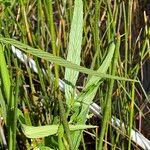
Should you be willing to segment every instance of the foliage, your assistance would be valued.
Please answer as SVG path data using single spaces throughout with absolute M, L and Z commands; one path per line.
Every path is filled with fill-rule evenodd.
M 92 1 L 76 0 L 62 1 L 42 0 L 33 1 L 29 0 L 9 1 L 0 1 L 0 15 L 1 19 L 0 26 L 0 114 L 3 119 L 0 128 L 2 129 L 1 136 L 1 146 L 7 147 L 11 150 L 18 149 L 65 149 L 87 149 L 91 147 L 97 149 L 134 149 L 139 147 L 131 141 L 131 135 L 132 129 L 143 130 L 144 124 L 140 127 L 140 121 L 148 111 L 144 107 L 149 105 L 148 92 L 142 87 L 140 82 L 143 82 L 142 74 L 144 62 L 148 60 L 150 52 L 149 43 L 149 26 L 145 12 L 140 16 L 134 16 L 140 6 L 140 1 L 136 2 L 132 0 L 123 1 L 117 0 L 112 1 L 110 0 L 105 1 L 99 0 Z M 101 109 L 99 113 L 101 120 L 90 112 L 90 107 L 93 102 L 97 103 Z M 112 122 L 110 118 L 120 118 L 120 123 L 125 125 L 124 130 L 115 126 Z M 137 21 L 139 19 L 143 20 L 141 22 Z M 20 50 L 18 55 L 16 50 Z M 88 143 L 90 137 L 92 141 Z M 23 58 L 18 59 L 19 55 Z M 23 143 L 21 148 L 20 143 Z

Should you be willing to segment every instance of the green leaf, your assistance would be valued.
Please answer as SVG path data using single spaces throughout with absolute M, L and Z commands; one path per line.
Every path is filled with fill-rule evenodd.
M 61 66 L 63 66 L 67 68 L 70 68 L 77 71 L 87 74 L 103 78 L 108 78 L 112 79 L 128 81 L 132 81 L 137 82 L 136 80 L 129 79 L 122 77 L 115 76 L 103 73 L 101 71 L 99 72 L 95 71 L 91 69 L 88 69 L 86 68 L 73 63 L 62 58 L 49 53 L 42 50 L 33 48 L 27 45 L 15 40 L 8 38 L 6 38 L 0 37 L 0 40 L 1 42 L 13 45 L 23 51 L 38 57 L 44 59 L 44 60 L 52 62 Z
M 89 108 L 89 106 L 92 102 L 96 94 L 97 90 L 100 85 L 101 82 L 100 82 L 102 78 L 101 77 L 91 76 L 87 82 L 86 85 L 80 94 L 77 98 L 79 102 L 82 102 L 83 106 L 82 104 L 82 109 L 78 117 L 76 118 L 83 118 L 80 120 L 84 120 L 84 121 L 79 122 L 82 123 L 86 120 L 85 119 L 84 115 L 85 117 Z M 111 63 L 114 53 L 115 48 L 115 44 L 113 43 L 111 43 L 108 49 L 108 53 L 105 59 L 102 64 L 97 71 L 98 72 L 106 73 L 106 72 L 111 64 Z
M 0 110 L 0 114 L 4 119 L 5 124 L 6 122 L 6 115 L 7 117 L 6 104 L 4 98 L 2 94 L 1 85 L 0 86 L 0 107 L 1 105 Z M 1 83 L 0 82 L 0 84 L 1 84 Z
M 24 133 L 26 137 L 31 138 L 40 138 L 56 134 L 58 133 L 58 129 L 59 125 L 48 125 L 35 127 L 33 126 L 28 126 L 24 124 L 22 124 L 22 128 L 23 132 Z M 86 125 L 69 125 L 70 131 L 81 130 L 91 128 L 95 128 L 98 126 Z
M 82 0 L 75 0 L 75 3 L 73 17 L 71 25 L 71 29 L 69 39 L 69 45 L 68 49 L 67 60 L 75 64 L 76 64 L 80 65 L 81 57 L 80 59 L 81 49 L 82 40 L 83 22 L 83 4 Z M 80 71 L 73 70 L 69 68 L 66 68 L 65 73 L 65 79 L 69 84 L 66 83 L 65 86 L 65 90 L 66 102 L 68 105 L 69 107 L 70 103 L 69 101 L 74 94 L 74 87 L 75 87 L 79 72 Z
M 82 102 L 82 108 L 78 116 L 75 117 L 77 118 L 72 118 L 70 119 L 75 119 L 75 123 L 76 122 L 80 124 L 84 124 L 87 118 L 86 117 L 89 111 L 89 107 L 93 100 L 100 85 L 102 77 L 91 76 L 87 82 L 86 85 L 80 94 L 77 98 L 79 102 Z M 115 44 L 113 43 L 111 43 L 108 49 L 108 53 L 102 64 L 97 71 L 98 72 L 106 73 L 106 72 L 111 64 L 112 59 L 114 55 L 115 48 Z M 82 132 L 78 131 L 74 133 L 73 132 L 73 136 L 75 140 L 73 142 L 76 147 L 77 148 L 80 142 L 81 137 L 81 133 Z
M 7 66 L 4 54 L 4 47 L 0 42 L 0 76 L 2 84 L 3 90 L 4 94 L 3 92 L 4 95 L 3 95 L 6 99 L 8 104 L 9 104 L 10 98 L 10 90 L 11 86 L 9 72 L 7 68 Z

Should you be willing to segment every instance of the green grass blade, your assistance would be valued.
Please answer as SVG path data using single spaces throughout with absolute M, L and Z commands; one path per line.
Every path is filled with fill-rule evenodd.
M 14 102 L 13 117 L 13 127 L 12 132 L 13 130 L 13 137 L 12 135 L 13 141 L 13 149 L 16 149 L 16 139 L 17 125 L 17 118 L 18 120 L 17 115 L 17 111 L 18 101 L 19 87 L 20 74 L 19 70 L 17 73 L 16 80 L 16 86 L 15 91 Z
M 38 57 L 51 62 L 58 64 L 58 65 L 73 69 L 80 72 L 91 75 L 100 77 L 105 78 L 115 79 L 118 80 L 131 81 L 138 82 L 135 80 L 129 79 L 122 77 L 115 76 L 107 74 L 106 74 L 92 70 L 93 69 L 88 69 L 84 67 L 78 65 L 70 62 L 66 60 L 65 60 L 62 58 L 46 52 L 39 49 L 36 49 L 29 46 L 18 41 L 10 39 L 11 38 L 4 38 L 0 37 L 0 41 L 4 43 L 11 44 L 23 51 Z
M 114 80 L 112 79 L 110 79 L 108 92 L 108 96 L 107 96 L 106 100 L 105 104 L 106 103 L 104 110 L 104 113 L 102 122 L 102 126 L 100 135 L 99 139 L 98 150 L 102 150 L 103 148 L 102 149 L 103 145 L 103 140 L 107 126 L 109 124 L 107 124 L 109 120 L 111 117 L 111 107 L 112 101 L 111 103 L 112 97 L 113 88 L 114 84 Z M 116 71 L 116 67 L 119 55 L 120 43 L 120 35 L 118 35 L 117 38 L 116 47 L 113 59 L 112 69 L 111 73 L 112 71 L 112 75 L 115 75 Z
M 40 138 L 56 134 L 58 133 L 58 129 L 59 125 L 48 125 L 35 127 L 33 126 L 28 126 L 24 124 L 22 124 L 22 127 L 23 131 L 26 136 L 26 137 L 31 138 Z M 81 130 L 92 128 L 96 128 L 98 126 L 86 125 L 69 125 L 69 127 L 70 131 Z
M 100 82 L 102 78 L 100 77 L 98 77 L 92 76 L 87 83 L 85 87 L 78 98 L 79 102 L 81 101 L 81 102 L 85 103 L 85 105 L 82 105 L 86 108 L 84 109 L 88 109 L 89 105 L 92 103 L 93 99 L 94 98 L 98 88 L 101 82 Z M 111 63 L 114 53 L 115 48 L 115 44 L 113 42 L 109 47 L 107 56 L 106 57 L 102 64 L 97 71 L 98 72 L 106 73 L 106 72 L 108 69 Z
M 69 39 L 69 45 L 68 49 L 67 60 L 75 64 L 76 64 L 80 65 L 81 57 L 80 59 L 81 49 L 82 39 L 83 21 L 83 4 L 82 0 L 75 0 L 74 10 L 73 17 L 71 25 L 71 29 Z M 69 101 L 74 94 L 74 88 L 73 88 L 76 84 L 77 79 L 78 77 L 79 71 L 76 71 L 69 68 L 66 68 L 65 73 L 65 80 L 69 82 L 71 84 L 65 84 L 65 90 L 66 102 L 69 107 Z
M 1 86 L 0 88 L 0 106 L 1 106 L 0 110 L 1 114 L 4 119 L 5 124 L 6 122 L 6 118 L 7 114 L 6 109 L 6 104 L 2 93 Z
M 82 103 L 82 107 L 81 111 L 77 117 L 75 118 L 78 123 L 85 123 L 87 114 L 88 114 L 89 109 L 89 105 L 91 104 L 94 98 L 99 86 L 101 82 L 99 81 L 103 78 L 99 77 L 92 76 L 88 81 L 85 87 L 78 98 L 79 103 L 80 101 L 84 103 Z M 108 53 L 105 59 L 100 67 L 97 71 L 100 72 L 106 73 L 106 72 L 108 69 L 111 63 L 114 53 L 115 48 L 115 44 L 113 43 L 111 43 L 108 49 Z M 74 145 L 76 145 L 76 149 L 77 149 L 80 142 L 81 137 L 81 133 L 80 131 L 73 134 L 75 140 L 74 141 Z
M 4 54 L 4 48 L 2 44 L 0 42 L 0 61 L 1 59 L 0 64 L 0 76 L 2 83 L 2 87 L 3 85 L 2 91 L 4 91 L 4 96 L 2 97 L 5 97 L 7 104 L 8 108 L 7 106 L 7 119 L 8 133 L 8 137 L 9 149 L 12 150 L 16 143 L 15 142 L 13 136 L 14 138 L 13 124 L 14 126 L 13 122 L 14 118 L 13 119 L 14 115 L 11 113 L 13 113 L 14 105 L 14 98 L 12 93 L 14 93 L 10 90 L 12 90 L 11 85 L 10 77 L 6 62 Z
M 9 74 L 7 67 L 6 60 L 5 62 L 4 50 L 3 46 L 0 42 L 0 75 L 4 91 L 4 95 L 8 104 L 9 104 L 10 98 L 10 88 L 11 86 Z
M 128 150 L 132 149 L 131 148 L 131 137 L 132 139 L 131 135 L 132 136 L 131 134 L 134 121 L 134 110 L 135 96 L 135 85 L 133 81 L 132 86 L 132 91 L 131 95 L 132 95 L 130 106 L 130 115 L 129 128 L 128 133 L 129 131 L 128 135 L 129 133 L 129 139 L 128 146 Z

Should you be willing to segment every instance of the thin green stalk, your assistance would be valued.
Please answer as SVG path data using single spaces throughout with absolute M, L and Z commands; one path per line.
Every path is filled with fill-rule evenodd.
M 2 89 L 4 92 L 4 97 L 6 98 L 7 106 L 8 104 L 7 113 L 7 122 L 8 132 L 8 136 L 9 150 L 13 150 L 14 143 L 13 134 L 13 118 L 12 111 L 14 107 L 14 98 L 12 94 L 12 90 L 11 85 L 9 72 L 7 68 L 7 66 L 4 54 L 4 48 L 0 42 L 0 61 L 1 59 L 0 68 L 0 76 L 2 81 L 3 89 Z
M 26 34 L 27 32 L 28 39 L 31 45 L 33 46 L 33 42 L 30 29 L 29 26 L 26 12 L 25 5 L 23 0 L 20 0 L 21 8 L 24 21 L 26 29 Z
M 3 91 L 6 101 L 8 105 L 10 101 L 10 89 L 11 85 L 10 80 L 9 72 L 7 68 L 7 65 L 5 60 L 4 51 L 4 47 L 0 42 L 0 75 L 3 87 L 4 93 Z
M 107 31 L 107 37 L 108 43 L 110 43 L 112 38 L 111 37 L 111 23 L 110 14 L 109 16 L 107 11 L 107 16 L 108 18 L 106 24 L 107 22 L 107 26 L 109 26 L 108 30 Z
M 128 20 L 127 24 L 128 36 L 128 40 L 129 46 L 128 44 L 129 48 L 128 46 L 130 52 L 129 55 L 129 61 L 131 64 L 132 56 L 131 58 L 132 54 L 132 50 L 131 52 L 132 44 L 132 27 L 131 29 L 132 23 L 132 10 L 133 0 L 128 0 Z
M 13 150 L 14 145 L 13 136 L 13 118 L 14 120 L 12 113 L 13 115 L 14 104 L 13 100 L 13 96 L 12 92 L 13 94 L 12 90 L 10 93 L 11 93 L 10 99 L 10 103 L 8 104 L 7 119 L 8 133 L 10 134 L 8 136 L 9 150 Z
M 84 138 L 84 135 L 82 133 L 82 140 L 83 150 L 86 150 L 86 146 Z
M 13 117 L 13 150 L 17 149 L 16 148 L 16 137 L 17 123 L 17 108 L 18 100 L 19 86 L 19 81 L 20 77 L 18 76 L 20 76 L 20 72 L 18 70 L 16 80 L 15 91 L 14 102 Z
M 5 99 L 5 103 L 8 105 L 10 104 L 11 100 L 10 101 L 11 95 L 10 97 L 11 89 L 11 84 L 10 80 L 9 71 L 8 71 L 6 62 L 4 54 L 4 47 L 0 42 L 0 61 L 1 59 L 0 64 L 0 76 L 2 84 L 2 88 L 3 86 L 2 90 L 4 95 L 3 95 Z M 12 135 L 10 131 L 9 133 L 10 130 L 11 132 L 11 129 L 9 125 L 9 117 L 8 119 L 9 115 L 8 116 L 9 112 L 9 108 L 8 106 L 7 113 L 7 117 L 6 115 L 7 119 L 6 117 L 7 120 L 6 120 L 8 127 L 8 137 L 9 139 L 8 138 L 9 147 L 13 146 L 12 145 L 12 138 L 11 140 Z
M 68 1 L 69 5 L 68 3 L 69 7 L 68 11 L 69 9 L 68 15 L 69 13 L 69 18 L 70 22 L 69 20 L 70 23 L 72 21 L 73 11 L 73 1 L 71 0 Z
M 60 93 L 58 99 L 59 106 L 59 110 L 61 121 L 63 125 L 65 133 L 67 137 L 68 145 L 69 143 L 70 150 L 73 150 L 73 145 L 72 141 L 69 127 L 66 114 L 64 106 L 60 96 Z
M 130 110 L 130 114 L 129 127 L 129 137 L 128 150 L 132 149 L 131 148 L 131 132 L 133 124 L 134 112 L 134 107 L 135 93 L 135 84 L 133 81 L 132 86 L 132 91 L 131 95 L 132 93 L 131 99 L 131 103 L 129 108 Z
M 64 133 L 64 129 L 62 124 L 60 124 L 58 128 L 58 144 L 59 150 L 65 150 L 65 147 L 63 141 Z
M 130 35 L 128 28 L 128 22 L 126 9 L 126 5 L 124 1 L 122 2 L 123 6 L 123 13 L 124 29 L 125 37 L 123 38 L 125 38 L 124 42 L 125 56 L 124 63 L 125 61 L 124 66 L 124 76 L 126 77 L 128 76 L 129 64 L 128 66 L 129 62 L 129 33 Z M 127 113 L 125 108 L 127 101 L 127 93 L 125 92 L 124 91 L 123 98 L 120 102 L 121 102 L 121 108 L 123 108 L 123 114 L 126 114 Z M 124 82 L 123 83 L 123 87 L 127 88 L 128 90 L 127 86 L 128 88 L 128 83 Z M 125 144 L 124 140 L 121 145 L 122 149 L 124 149 L 125 145 Z M 122 115 L 120 115 L 121 120 L 122 120 L 124 119 Z
M 38 0 L 37 3 L 38 12 L 38 16 L 37 20 L 38 18 L 37 32 L 36 32 L 38 40 L 36 41 L 38 41 L 38 45 L 39 45 L 41 49 L 46 49 L 46 39 L 45 24 L 45 18 L 42 2 L 44 1 Z
M 45 0 L 46 4 L 45 2 L 46 6 L 45 6 L 47 9 L 47 15 L 48 23 L 50 30 L 51 37 L 51 41 L 53 53 L 55 56 L 58 54 L 56 43 L 56 37 L 55 28 L 54 24 L 55 25 L 53 17 L 53 12 L 54 14 L 52 4 L 52 0 Z M 58 78 L 59 80 L 58 66 L 56 63 L 54 66 L 55 76 L 56 76 L 55 80 L 56 78 L 55 83 L 55 91 L 58 87 Z
M 127 20 L 126 11 L 125 4 L 123 1 L 123 9 L 124 21 L 124 25 L 125 39 L 125 77 L 127 75 L 128 67 L 128 35 L 127 24 Z
M 34 86 L 33 79 L 32 78 L 32 74 L 30 69 L 26 63 L 26 66 L 27 72 L 29 76 L 29 79 L 31 90 L 32 95 L 34 93 L 36 93 Z M 34 98 L 33 100 L 34 104 L 35 104 Z
M 25 36 L 27 34 L 28 39 L 31 46 L 33 46 L 33 42 L 30 30 L 28 21 L 27 16 L 26 10 L 25 7 L 25 1 L 21 0 L 20 1 L 21 6 L 21 10 L 23 17 L 23 22 L 24 20 L 26 30 L 24 30 L 25 34 L 24 32 Z M 35 91 L 34 84 L 33 84 L 31 71 L 27 64 L 26 65 L 27 72 L 29 76 L 29 79 L 31 90 L 32 95 L 33 93 L 37 93 Z M 35 101 L 33 95 L 32 98 L 33 102 L 35 105 Z M 26 37 L 25 38 L 26 40 Z
M 114 146 L 112 149 L 112 150 L 116 150 L 117 144 L 118 142 L 119 144 L 119 140 L 120 134 L 118 131 L 117 133 L 115 141 Z
M 107 0 L 108 16 L 109 20 L 108 19 L 108 23 L 111 23 L 113 25 L 111 26 L 110 27 L 111 33 L 110 31 L 111 34 L 109 35 L 113 36 L 115 32 L 115 26 L 116 28 L 115 24 L 116 22 L 114 21 L 116 21 L 114 17 L 113 18 L 113 14 L 111 8 L 111 1 L 109 0 Z M 109 38 L 112 39 L 112 37 Z
M 110 79 L 108 92 L 108 96 L 107 96 L 105 109 L 103 118 L 102 122 L 102 126 L 100 135 L 99 139 L 98 150 L 102 150 L 103 146 L 103 141 L 107 125 L 109 120 L 110 120 L 111 116 L 111 107 L 112 101 L 111 103 L 112 98 L 112 94 L 113 90 L 114 80 L 112 79 Z M 113 60 L 112 69 L 112 75 L 115 75 L 116 71 L 116 66 L 119 54 L 120 44 L 120 36 L 118 33 L 117 37 L 116 48 Z
M 100 54 L 100 58 L 102 55 L 100 49 L 100 43 L 99 28 L 99 22 L 100 12 L 100 8 L 101 0 L 99 1 L 100 0 L 95 0 L 95 23 L 94 21 L 95 27 L 94 25 L 95 29 L 95 36 L 94 41 L 95 49 L 96 53 L 98 51 Z

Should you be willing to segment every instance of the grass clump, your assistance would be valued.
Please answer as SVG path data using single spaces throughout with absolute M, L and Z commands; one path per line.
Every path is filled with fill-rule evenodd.
M 112 1 L 104 1 L 100 0 L 90 1 L 76 0 L 64 1 L 40 0 L 34 1 L 26 0 L 13 1 L 1 1 L 0 4 L 1 9 L 0 14 L 1 19 L 0 26 L 0 113 L 3 120 L 1 124 L 1 146 L 10 149 L 58 149 L 62 150 L 89 149 L 138 149 L 141 145 L 132 139 L 132 131 L 137 130 L 143 133 L 145 137 L 150 138 L 144 132 L 149 130 L 144 124 L 145 120 L 149 120 L 148 115 L 143 119 L 148 112 L 149 103 L 148 92 L 148 84 L 144 84 L 146 76 L 149 72 L 144 71 L 144 63 L 148 63 L 150 51 L 149 46 L 149 34 L 148 11 L 144 5 L 140 7 L 141 1 L 136 2 L 131 0 L 127 1 L 116 0 Z M 101 106 L 92 113 L 90 111 L 94 104 Z M 149 2 L 145 1 L 145 5 Z M 88 139 L 92 139 L 90 143 Z

